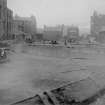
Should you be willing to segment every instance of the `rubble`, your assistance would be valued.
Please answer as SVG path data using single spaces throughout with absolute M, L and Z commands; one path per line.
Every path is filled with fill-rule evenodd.
M 94 102 L 100 97 L 102 96 L 105 91 L 104 89 L 100 91 L 100 88 L 99 90 L 97 83 L 96 85 L 95 81 L 88 77 L 88 78 L 75 82 L 68 84 L 65 85 L 55 89 L 51 89 L 53 90 L 43 92 L 41 95 L 37 95 L 28 99 L 12 104 L 13 105 L 88 105 Z

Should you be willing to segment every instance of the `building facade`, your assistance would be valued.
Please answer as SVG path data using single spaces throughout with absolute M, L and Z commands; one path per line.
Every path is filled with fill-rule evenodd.
M 76 26 L 72 26 L 74 25 L 70 26 L 64 26 L 63 31 L 63 35 L 67 41 L 68 40 L 69 42 L 73 41 L 71 42 L 77 42 L 79 39 L 79 28 Z
M 6 17 L 7 11 L 6 13 L 7 5 L 7 1 L 5 0 L 0 0 L 0 38 L 4 35 L 6 34 Z
M 91 35 L 95 37 L 97 39 L 95 40 L 102 41 L 104 39 L 105 39 L 104 36 L 105 38 L 105 35 L 102 34 L 105 33 L 105 15 L 103 14 L 99 14 L 95 11 L 93 14 L 93 16 L 91 16 Z
M 8 39 L 12 39 L 13 29 L 13 11 L 8 8 L 7 9 L 7 33 L 6 38 Z
M 104 28 L 105 28 L 105 15 L 99 14 L 95 11 L 93 14 L 93 16 L 91 16 L 91 33 L 92 35 L 96 35 L 99 34 L 100 31 Z
M 44 26 L 43 39 L 46 40 L 53 41 L 57 41 L 61 40 L 61 39 L 63 35 L 63 27 L 59 25 L 59 26 L 52 27 L 46 26 Z
M 16 34 L 22 33 L 26 35 L 26 37 L 30 37 L 34 39 L 35 35 L 37 31 L 36 18 L 34 16 L 28 17 L 20 17 L 16 15 L 14 18 L 13 29 L 13 33 Z
M 13 17 L 13 13 L 7 6 L 7 0 L 0 0 L 0 39 L 8 39 L 9 35 L 13 34 L 12 33 L 12 26 L 13 20 L 12 22 Z
M 7 39 L 7 36 L 8 38 L 11 33 L 12 35 L 12 24 L 13 20 L 12 22 L 13 15 L 13 13 L 7 6 L 7 0 L 0 0 L 0 38 Z M 11 25 L 10 26 L 10 24 L 11 24 Z

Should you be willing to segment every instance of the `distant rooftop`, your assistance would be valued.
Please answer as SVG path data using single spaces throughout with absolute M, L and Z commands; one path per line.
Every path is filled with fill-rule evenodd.
M 16 20 L 22 20 L 26 21 L 24 20 L 28 21 L 26 20 L 30 21 L 35 20 L 36 22 L 36 20 L 35 16 L 25 17 L 21 17 L 17 15 L 15 15 L 14 18 Z

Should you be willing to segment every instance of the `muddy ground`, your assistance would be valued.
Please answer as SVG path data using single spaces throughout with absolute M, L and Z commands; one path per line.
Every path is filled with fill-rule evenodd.
M 12 52 L 8 55 L 9 59 L 9 62 L 4 63 L 0 65 L 0 105 L 5 105 L 19 101 L 25 98 L 33 96 L 37 93 L 38 93 L 55 88 L 67 83 L 74 81 L 80 80 L 88 77 L 89 76 L 97 83 L 99 87 L 104 87 L 105 85 L 105 50 L 104 46 L 87 46 L 83 47 L 79 46 L 75 46 L 74 48 L 69 48 L 49 46 L 33 46 L 35 47 L 24 45 L 19 44 L 14 46 L 13 45 Z

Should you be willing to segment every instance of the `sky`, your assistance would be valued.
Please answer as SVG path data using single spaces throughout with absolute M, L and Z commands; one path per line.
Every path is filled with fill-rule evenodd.
M 90 17 L 92 14 L 94 10 L 96 10 L 100 13 L 105 13 L 105 0 L 8 0 L 8 7 L 12 9 L 14 13 L 14 14 L 18 14 L 20 16 L 28 16 L 35 15 L 36 17 L 38 27 L 42 27 L 45 23 L 45 25 L 49 25 L 53 26 L 59 24 L 72 25 L 72 24 L 76 25 L 80 27 L 86 28 L 89 27 L 90 23 Z

